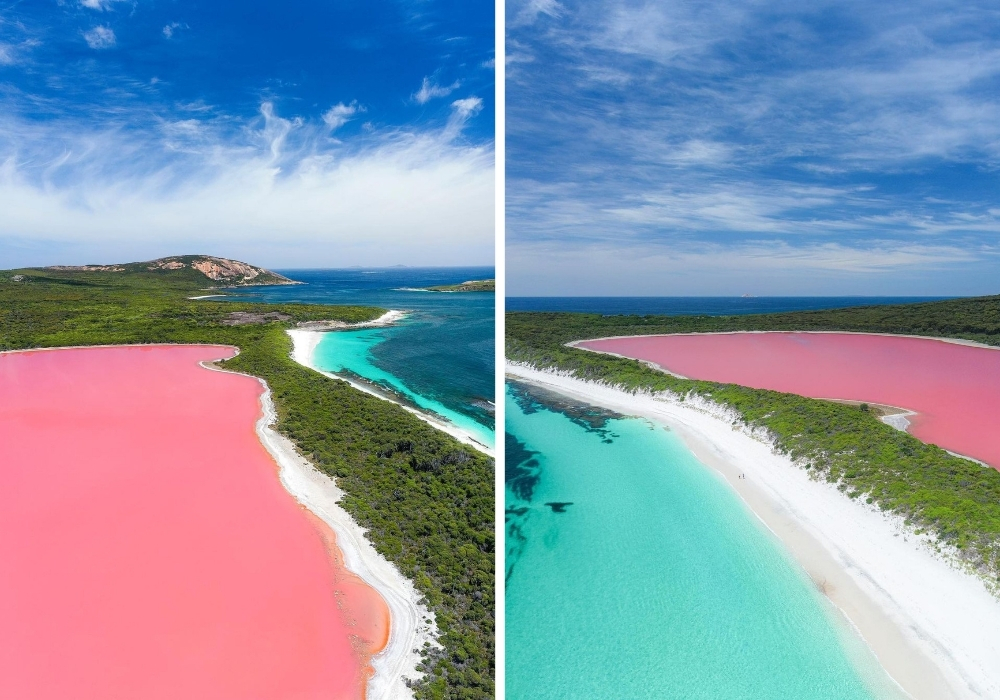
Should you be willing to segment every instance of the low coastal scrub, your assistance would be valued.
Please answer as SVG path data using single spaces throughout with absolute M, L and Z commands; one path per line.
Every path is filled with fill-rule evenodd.
M 146 343 L 211 343 L 237 346 L 241 353 L 222 366 L 263 378 L 271 388 L 278 416 L 277 429 L 291 439 L 316 466 L 336 479 L 346 495 L 341 505 L 365 528 L 376 549 L 413 581 L 436 616 L 442 650 L 424 650 L 425 679 L 414 688 L 417 698 L 494 698 L 494 461 L 435 429 L 398 406 L 376 398 L 299 365 L 290 359 L 291 344 L 285 329 L 303 321 L 333 320 L 356 322 L 377 318 L 385 310 L 369 307 L 193 301 L 186 298 L 200 293 L 188 274 L 131 275 L 113 271 L 16 270 L 0 272 L 0 350 L 86 345 Z
M 983 578 L 995 592 L 1000 591 L 1000 473 L 920 441 L 883 423 L 865 406 L 855 406 L 729 384 L 680 379 L 633 360 L 598 354 L 566 346 L 569 341 L 619 335 L 748 330 L 841 330 L 967 338 L 1000 346 L 1000 297 L 815 312 L 719 317 L 611 316 L 559 313 L 508 313 L 506 318 L 507 358 L 536 367 L 568 371 L 582 379 L 606 383 L 633 392 L 668 392 L 682 399 L 706 400 L 731 411 L 741 428 L 767 435 L 778 450 L 818 478 L 834 484 L 847 495 L 904 518 L 910 527 L 937 540 Z

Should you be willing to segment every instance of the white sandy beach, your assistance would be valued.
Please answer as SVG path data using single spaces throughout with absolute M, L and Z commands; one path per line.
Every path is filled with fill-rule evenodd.
M 302 365 L 331 378 L 346 382 L 355 388 L 382 399 L 395 403 L 429 424 L 481 452 L 493 457 L 495 453 L 493 449 L 477 440 L 470 434 L 459 427 L 443 419 L 396 402 L 377 392 L 367 385 L 320 369 L 313 361 L 314 352 L 326 331 L 306 328 L 299 328 L 286 331 L 292 339 L 293 343 L 292 359 Z M 350 327 L 370 326 L 375 324 L 388 325 L 404 316 L 403 312 L 390 311 L 377 320 Z
M 421 602 L 422 596 L 394 565 L 379 554 L 364 535 L 364 531 L 338 503 L 343 494 L 333 479 L 320 472 L 299 454 L 291 442 L 271 428 L 276 418 L 269 388 L 262 397 L 263 414 L 256 426 L 260 440 L 279 465 L 282 484 L 301 503 L 321 519 L 336 533 L 337 545 L 343 554 L 346 567 L 379 592 L 390 611 L 390 634 L 387 646 L 371 660 L 376 674 L 368 681 L 367 700 L 408 700 L 414 696 L 405 681 L 418 679 L 424 675 L 417 670 L 425 643 L 437 646 L 434 616 Z
M 981 580 L 957 568 L 922 538 L 909 531 L 898 517 L 886 515 L 870 506 L 851 500 L 830 484 L 811 480 L 806 471 L 772 450 L 765 434 L 747 434 L 725 409 L 705 401 L 680 401 L 669 395 L 635 394 L 561 374 L 508 364 L 507 375 L 626 415 L 641 416 L 676 430 L 700 461 L 718 472 L 783 544 L 808 575 L 864 639 L 888 673 L 908 695 L 917 700 L 945 700 L 949 698 L 1000 698 L 1000 604 Z
M 434 615 L 421 601 L 422 596 L 394 565 L 379 554 L 364 535 L 365 531 L 338 503 L 344 494 L 333 479 L 322 473 L 298 453 L 293 443 L 271 427 L 277 418 L 268 384 L 256 377 L 265 390 L 261 398 L 262 414 L 255 427 L 259 439 L 278 465 L 281 483 L 289 493 L 333 530 L 346 567 L 378 592 L 390 610 L 390 634 L 386 647 L 371 659 L 375 673 L 368 683 L 366 700 L 412 700 L 413 694 L 406 681 L 419 679 L 423 674 L 417 670 L 425 644 L 439 647 Z M 229 372 L 208 362 L 201 365 L 209 370 Z
M 330 321 L 326 321 L 304 322 L 299 324 L 299 328 L 306 330 L 358 329 L 362 328 L 383 327 L 392 325 L 396 322 L 406 317 L 409 312 L 398 310 L 390 310 L 377 318 L 369 321 L 353 323 L 338 320 Z

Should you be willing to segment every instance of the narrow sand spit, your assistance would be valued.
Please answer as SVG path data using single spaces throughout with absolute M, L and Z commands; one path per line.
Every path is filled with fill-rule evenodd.
M 495 453 L 493 449 L 476 440 L 469 434 L 457 426 L 433 415 L 426 413 L 392 400 L 374 390 L 366 384 L 322 370 L 313 363 L 314 353 L 325 331 L 303 328 L 286 331 L 292 339 L 293 343 L 292 359 L 302 365 L 333 379 L 344 381 L 359 390 L 382 399 L 395 403 L 427 423 L 481 452 L 493 457 Z M 391 311 L 368 324 L 388 325 L 404 316 L 403 312 Z M 402 314 L 391 318 L 390 314 Z M 353 325 L 350 327 L 362 327 Z
M 623 414 L 644 417 L 677 430 L 699 460 L 716 470 L 740 495 L 747 505 L 786 547 L 818 587 L 844 615 L 865 640 L 890 676 L 914 699 L 1000 698 L 1000 603 L 978 578 L 959 570 L 933 551 L 927 541 L 909 531 L 899 518 L 847 498 L 831 485 L 810 479 L 806 471 L 774 452 L 764 435 L 751 435 L 737 428 L 734 416 L 718 405 L 702 401 L 681 401 L 669 395 L 632 394 L 604 385 L 580 380 L 568 375 L 508 363 L 508 375 Z
M 261 442 L 279 466 L 281 483 L 292 496 L 330 527 L 334 532 L 347 569 L 358 576 L 381 595 L 390 611 L 390 632 L 387 646 L 371 659 L 375 673 L 368 683 L 366 700 L 408 700 L 414 697 L 406 682 L 421 678 L 423 674 L 417 670 L 425 644 L 438 647 L 434 615 L 421 602 L 422 596 L 394 565 L 380 555 L 365 536 L 365 532 L 338 503 L 343 494 L 333 479 L 322 473 L 298 453 L 292 442 L 271 428 L 277 417 L 271 397 L 270 389 L 263 380 L 259 380 L 265 390 L 261 397 L 262 415 L 255 427 Z M 204 362 L 203 367 L 218 371 L 228 371 Z
M 389 326 L 406 317 L 409 312 L 398 310 L 389 310 L 381 316 L 375 319 L 366 322 L 350 323 L 342 321 L 323 321 L 303 322 L 299 324 L 299 328 L 306 330 L 317 330 L 356 329 Z

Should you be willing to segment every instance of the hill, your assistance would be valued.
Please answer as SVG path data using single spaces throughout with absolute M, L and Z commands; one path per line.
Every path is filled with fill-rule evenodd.
M 149 261 L 106 265 L 56 266 L 31 269 L 43 271 L 56 278 L 83 274 L 89 276 L 104 273 L 100 276 L 130 276 L 182 283 L 186 281 L 199 285 L 210 283 L 225 287 L 298 284 L 293 280 L 268 270 L 239 261 L 214 256 L 198 255 L 186 255 L 165 257 Z

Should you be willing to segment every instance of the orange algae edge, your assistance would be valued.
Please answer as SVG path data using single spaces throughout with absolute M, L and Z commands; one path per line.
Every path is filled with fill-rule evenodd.
M 252 429 L 259 416 L 260 383 L 249 377 L 204 370 L 199 362 L 233 356 L 232 348 L 209 346 L 144 346 L 33 351 L 0 355 L 0 558 L 6 564 L 0 583 L 0 697 L 39 698 L 140 697 L 151 700 L 185 697 L 240 698 L 364 698 L 371 656 L 387 644 L 389 613 L 379 594 L 344 568 L 334 534 L 281 487 L 273 462 Z
M 350 637 L 352 646 L 362 666 L 363 681 L 360 688 L 361 698 L 365 697 L 367 683 L 375 673 L 370 659 L 388 646 L 390 631 L 390 613 L 387 605 L 379 593 L 346 567 L 343 553 L 337 543 L 337 535 L 329 525 L 303 506 L 303 511 L 313 523 L 323 540 L 331 565 L 334 581 L 334 594 L 345 625 L 351 632 Z
M 981 461 L 1000 470 L 1000 435 L 994 430 L 1000 415 L 1000 351 L 925 338 L 848 333 L 769 332 L 652 336 L 601 339 L 577 343 L 581 347 L 648 361 L 686 377 L 798 394 L 815 398 L 860 401 L 904 408 L 915 412 L 907 431 L 923 441 Z

